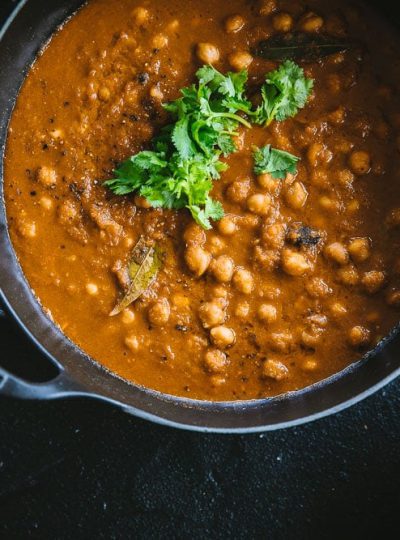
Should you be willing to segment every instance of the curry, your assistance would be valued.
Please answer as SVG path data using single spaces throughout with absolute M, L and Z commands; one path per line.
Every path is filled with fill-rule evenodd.
M 229 2 L 181 0 L 91 0 L 51 38 L 33 65 L 20 92 L 9 127 L 4 182 L 9 231 L 24 274 L 47 315 L 82 350 L 107 369 L 129 381 L 173 395 L 212 400 L 243 400 L 271 396 L 305 387 L 343 369 L 373 347 L 398 323 L 400 303 L 400 84 L 399 40 L 391 26 L 363 4 L 340 1 L 233 0 Z M 121 196 L 106 183 L 128 158 L 150 150 L 172 118 L 163 105 L 180 99 L 180 90 L 197 83 L 196 74 L 203 65 L 221 74 L 248 72 L 247 88 L 250 111 L 239 111 L 232 150 L 221 156 L 221 176 L 210 184 L 214 211 L 206 224 L 203 213 L 184 204 L 169 209 L 155 205 L 136 189 Z M 288 34 L 331 38 L 351 45 L 315 59 L 296 58 L 298 73 L 309 90 L 295 114 L 266 123 L 251 122 L 251 115 L 260 105 L 262 84 L 285 64 L 260 52 L 264 44 Z M 277 175 L 255 166 L 257 148 L 260 161 L 276 150 L 292 158 L 286 172 Z M 151 253 L 151 279 L 127 303 L 119 304 L 132 286 L 132 264 L 141 269 Z

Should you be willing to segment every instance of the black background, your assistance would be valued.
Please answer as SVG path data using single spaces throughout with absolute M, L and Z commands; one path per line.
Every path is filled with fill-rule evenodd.
M 338 415 L 290 430 L 246 436 L 208 435 L 184 432 L 151 424 L 131 417 L 109 406 L 87 400 L 64 401 L 55 403 L 21 402 L 0 398 L 0 538 L 83 539 L 222 538 L 315 539 L 330 538 L 399 538 L 400 527 L 400 381 L 396 381 L 364 402 Z M 49 371 L 44 360 L 9 321 L 0 318 L 0 363 L 36 380 L 43 379 Z M 0 21 L 4 19 L 15 3 L 11 0 L 0 0 Z

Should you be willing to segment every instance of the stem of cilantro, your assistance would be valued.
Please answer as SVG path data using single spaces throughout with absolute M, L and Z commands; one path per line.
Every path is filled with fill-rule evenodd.
M 221 117 L 225 118 L 229 118 L 238 122 L 248 128 L 251 128 L 251 124 L 243 118 L 238 115 L 234 113 L 212 113 L 212 117 L 215 118 L 221 118 Z

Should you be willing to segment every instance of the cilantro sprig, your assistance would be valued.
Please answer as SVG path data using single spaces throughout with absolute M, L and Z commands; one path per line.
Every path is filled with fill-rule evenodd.
M 291 61 L 282 63 L 279 69 L 267 75 L 265 83 L 262 88 L 262 104 L 254 110 L 252 104 L 246 97 L 247 71 L 223 74 L 207 64 L 196 72 L 198 83 L 181 90 L 181 97 L 163 106 L 171 116 L 171 123 L 164 127 L 159 136 L 153 139 L 152 149 L 140 152 L 126 160 L 114 172 L 114 178 L 104 183 L 116 194 L 121 195 L 136 192 L 147 199 L 152 206 L 173 209 L 187 208 L 199 225 L 206 229 L 211 227 L 211 220 L 219 220 L 224 214 L 221 203 L 212 199 L 210 194 L 213 184 L 227 168 L 227 164 L 220 159 L 236 151 L 234 139 L 240 125 L 250 129 L 251 123 L 268 124 L 274 119 L 281 120 L 294 115 L 306 102 L 312 87 L 312 81 L 304 78 L 303 70 Z M 278 151 L 270 150 L 269 158 L 265 155 L 263 159 L 275 164 L 267 167 L 275 167 L 274 174 L 283 174 L 283 164 L 279 164 Z
M 255 147 L 253 155 L 255 164 L 254 169 L 255 174 L 260 175 L 268 172 L 274 179 L 285 179 L 288 173 L 296 174 L 297 170 L 297 163 L 300 159 L 300 158 L 288 152 L 273 148 L 269 145 L 259 148 Z
M 279 68 L 267 75 L 266 80 L 261 89 L 262 99 L 262 103 L 255 112 L 254 119 L 256 123 L 269 126 L 273 120 L 283 121 L 290 117 L 295 116 L 299 110 L 304 107 L 313 88 L 313 80 L 305 77 L 303 69 L 291 60 L 287 60 L 281 64 Z

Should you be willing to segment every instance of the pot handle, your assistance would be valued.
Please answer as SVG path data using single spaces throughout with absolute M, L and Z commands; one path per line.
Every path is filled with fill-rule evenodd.
M 58 375 L 53 379 L 47 382 L 41 383 L 34 383 L 26 381 L 17 376 L 12 374 L 0 366 L 0 395 L 22 399 L 33 400 L 47 400 L 65 397 L 81 393 L 76 383 L 64 371 L 60 371 Z M 6 315 L 0 302 L 0 319 Z
M 48 400 L 85 394 L 75 381 L 67 375 L 65 371 L 60 371 L 58 375 L 53 379 L 47 382 L 41 383 L 34 383 L 26 381 L 12 374 L 0 366 L 0 395 L 22 399 L 31 400 Z M 0 301 L 0 318 L 7 316 Z
M 27 400 L 49 400 L 86 394 L 79 389 L 77 384 L 63 370 L 52 380 L 42 383 L 34 383 L 28 382 L 12 374 L 0 367 L 0 395 Z

